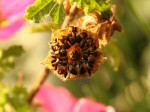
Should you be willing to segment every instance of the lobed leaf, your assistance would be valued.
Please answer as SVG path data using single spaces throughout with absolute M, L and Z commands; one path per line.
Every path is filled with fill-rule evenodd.
M 77 2 L 77 7 L 80 8 L 84 8 L 84 12 L 87 13 L 89 13 L 93 11 L 94 10 L 95 10 L 99 11 L 104 19 L 109 19 L 110 18 L 112 14 L 110 10 L 110 5 L 106 3 L 106 0 L 70 0 L 71 3 L 76 2 Z
M 55 2 L 52 0 L 36 0 L 31 6 L 27 7 L 25 15 L 26 20 L 27 19 L 35 21 L 33 22 L 37 22 L 37 23 L 42 21 L 45 17 L 45 16 L 49 15 L 51 16 L 53 21 L 56 22 L 62 22 L 60 21 L 64 18 L 65 14 L 64 11 L 63 6 L 62 4 L 58 4 L 55 0 Z
M 25 19 L 26 18 L 30 20 L 33 20 L 35 22 L 39 22 L 44 18 L 42 17 L 49 13 L 51 8 L 53 4 L 53 1 L 51 0 L 36 0 L 31 6 L 27 7 L 25 15 Z
M 56 4 L 52 10 L 50 14 L 50 16 L 51 16 L 53 21 L 57 23 L 58 22 L 62 21 L 65 15 L 63 4 L 60 4 L 56 3 Z

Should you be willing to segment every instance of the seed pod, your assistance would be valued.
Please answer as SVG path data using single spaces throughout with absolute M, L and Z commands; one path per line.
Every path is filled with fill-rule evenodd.
M 98 48 L 99 48 L 99 43 L 95 35 L 88 31 L 81 29 L 80 28 L 71 26 L 67 28 L 62 30 L 62 29 L 54 31 L 53 32 L 50 44 L 50 51 L 48 56 L 43 62 L 43 64 L 55 73 L 59 78 L 63 80 L 70 79 L 75 79 L 89 77 L 95 72 L 98 70 L 99 65 L 103 64 L 104 58 Z

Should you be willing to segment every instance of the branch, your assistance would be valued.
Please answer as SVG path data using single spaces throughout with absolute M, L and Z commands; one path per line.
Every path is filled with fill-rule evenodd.
M 78 9 L 77 8 L 77 3 L 74 3 L 71 7 L 69 13 L 65 18 L 61 28 L 66 28 L 73 19 L 76 14 Z
M 38 91 L 49 75 L 50 71 L 48 68 L 45 68 L 43 72 L 33 84 L 31 91 L 28 97 L 27 101 L 31 104 L 33 99 L 35 95 Z M 75 6 L 78 4 L 74 3 L 71 7 L 68 15 L 66 16 L 62 25 L 62 28 L 66 28 L 69 24 L 71 20 L 72 21 L 77 11 L 77 7 Z
M 27 101 L 31 104 L 33 99 L 35 95 L 38 91 L 49 75 L 50 74 L 50 70 L 47 68 L 46 67 L 43 71 L 43 73 L 41 73 L 37 80 L 33 83 L 32 88 L 27 100 L 29 100 Z

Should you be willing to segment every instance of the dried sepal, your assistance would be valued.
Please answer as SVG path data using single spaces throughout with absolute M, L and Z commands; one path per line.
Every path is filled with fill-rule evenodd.
M 112 15 L 108 20 L 104 19 L 101 18 L 101 14 L 99 12 L 95 11 L 92 13 L 88 15 L 87 15 L 80 19 L 81 23 L 82 23 L 82 27 L 81 28 L 89 31 L 95 34 L 96 36 L 95 37 L 99 39 L 99 43 L 101 47 L 102 44 L 103 46 L 107 45 L 108 41 L 109 43 L 110 37 L 115 33 L 113 32 L 117 31 L 121 32 L 122 31 L 122 27 L 120 23 L 118 21 L 115 16 L 116 11 L 116 7 L 114 6 L 111 7 Z

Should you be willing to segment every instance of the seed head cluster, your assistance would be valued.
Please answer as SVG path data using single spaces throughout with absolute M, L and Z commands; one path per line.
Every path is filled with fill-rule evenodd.
M 105 58 L 102 55 L 102 54 L 99 49 L 99 43 L 97 39 L 94 34 L 85 30 L 78 28 L 79 27 L 70 26 L 69 28 L 56 30 L 52 32 L 52 36 L 50 44 L 50 49 L 48 57 L 43 61 L 43 64 L 54 72 L 59 78 L 63 80 L 70 79 L 75 79 L 80 78 L 89 77 L 95 72 L 96 72 L 100 64 L 102 64 Z

